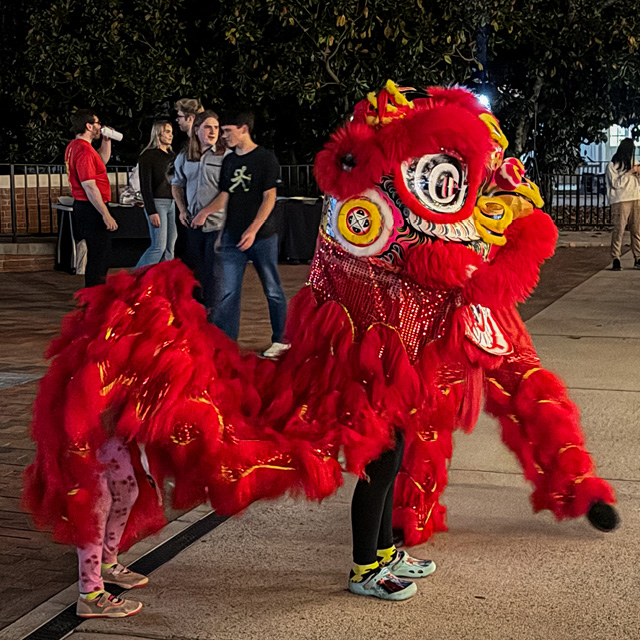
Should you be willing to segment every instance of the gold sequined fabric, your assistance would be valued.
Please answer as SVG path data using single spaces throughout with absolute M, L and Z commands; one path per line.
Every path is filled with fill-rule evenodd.
M 350 315 L 357 337 L 374 324 L 384 324 L 398 331 L 411 362 L 415 361 L 425 345 L 444 336 L 449 315 L 454 309 L 459 290 L 455 289 L 432 289 L 420 286 L 380 262 L 350 254 L 326 236 L 321 236 L 311 270 L 309 281 L 318 302 L 335 301 L 344 306 Z

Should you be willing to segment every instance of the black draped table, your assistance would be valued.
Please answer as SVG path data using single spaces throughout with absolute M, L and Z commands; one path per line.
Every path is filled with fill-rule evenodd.
M 309 262 L 313 257 L 322 211 L 322 198 L 291 197 L 289 198 L 278 198 L 273 215 L 277 218 L 279 238 L 279 258 L 282 263 Z M 143 207 L 128 207 L 109 204 L 109 210 L 119 226 L 112 234 L 112 251 L 109 267 L 134 267 L 150 242 L 147 222 Z M 77 228 L 72 206 L 57 204 L 52 207 L 58 211 L 58 241 L 56 263 L 56 269 L 76 273 L 79 257 Z
M 137 262 L 150 243 L 150 238 L 146 216 L 142 207 L 129 207 L 109 204 L 109 211 L 118 224 L 118 229 L 112 233 L 112 247 L 110 267 L 134 267 Z M 78 257 L 78 244 L 80 240 L 77 235 L 77 228 L 72 206 L 54 204 L 53 208 L 58 210 L 58 242 L 55 268 L 72 273 L 76 272 Z
M 274 214 L 278 216 L 279 238 L 280 243 L 279 260 L 284 263 L 292 263 L 307 262 L 311 260 L 314 253 L 322 212 L 322 198 L 291 197 L 289 198 L 278 198 Z

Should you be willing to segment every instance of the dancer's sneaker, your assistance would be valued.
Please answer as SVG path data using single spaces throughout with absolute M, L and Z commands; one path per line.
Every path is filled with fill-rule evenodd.
M 434 561 L 414 558 L 405 550 L 398 550 L 394 559 L 384 565 L 394 575 L 399 578 L 424 578 L 434 573 L 436 569 L 436 565 Z
M 274 342 L 270 347 L 261 354 L 263 358 L 269 358 L 274 359 L 279 357 L 283 354 L 290 349 L 291 345 L 289 344 Z
M 103 592 L 100 596 L 90 600 L 80 597 L 77 602 L 76 615 L 83 618 L 117 618 L 126 617 L 134 615 L 140 611 L 142 607 L 142 603 L 136 601 L 123 599 L 112 595 L 107 592 Z
M 410 598 L 418 592 L 415 583 L 400 579 L 391 573 L 387 567 L 379 567 L 363 577 L 360 582 L 349 581 L 349 590 L 353 593 L 359 595 L 370 596 L 393 601 L 402 601 Z
M 118 563 L 107 569 L 102 568 L 101 573 L 102 580 L 106 583 L 117 585 L 125 589 L 132 589 L 144 587 L 148 584 L 149 580 L 147 576 L 133 572 L 122 565 Z

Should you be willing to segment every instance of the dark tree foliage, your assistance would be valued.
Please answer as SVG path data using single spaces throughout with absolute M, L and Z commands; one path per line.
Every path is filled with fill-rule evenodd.
M 1 160 L 58 161 L 68 137 L 68 114 L 75 108 L 93 106 L 104 121 L 127 134 L 124 142 L 115 146 L 121 161 L 134 161 L 155 117 L 172 115 L 172 104 L 179 97 L 198 97 L 215 109 L 252 107 L 258 116 L 257 139 L 275 149 L 282 162 L 309 162 L 328 134 L 369 90 L 378 90 L 389 77 L 402 84 L 420 85 L 461 83 L 479 88 L 491 97 L 493 107 L 509 136 L 514 153 L 523 154 L 536 146 L 538 163 L 543 170 L 570 168 L 576 164 L 581 140 L 597 140 L 602 130 L 613 123 L 627 124 L 639 116 L 640 104 L 639 24 L 637 6 L 630 0 L 468 0 L 462 4 L 459 0 L 335 0 L 329 3 L 306 0 L 110 0 L 88 3 L 83 0 L 23 0 L 19 10 L 0 11 L 0 42 L 3 64 L 0 68 L 0 101 L 4 112 L 0 143 Z
M 579 162 L 579 146 L 582 141 L 598 142 L 602 140 L 604 130 L 613 124 L 629 125 L 640 119 L 640 63 L 638 48 L 640 37 L 640 21 L 637 3 L 625 0 L 537 0 L 524 3 L 517 1 L 506 21 L 497 28 L 493 40 L 490 64 L 493 82 L 496 88 L 493 105 L 510 139 L 513 153 L 519 155 L 532 149 L 535 141 L 538 163 L 545 170 L 572 170 Z

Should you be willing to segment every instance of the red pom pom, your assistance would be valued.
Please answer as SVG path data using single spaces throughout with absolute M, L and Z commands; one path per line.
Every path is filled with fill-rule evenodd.
M 368 126 L 361 124 L 350 123 L 335 132 L 322 150 L 317 154 L 315 164 L 315 174 L 318 185 L 325 192 L 341 200 L 357 196 L 369 188 L 380 182 L 383 171 L 383 155 L 375 140 L 375 132 Z

